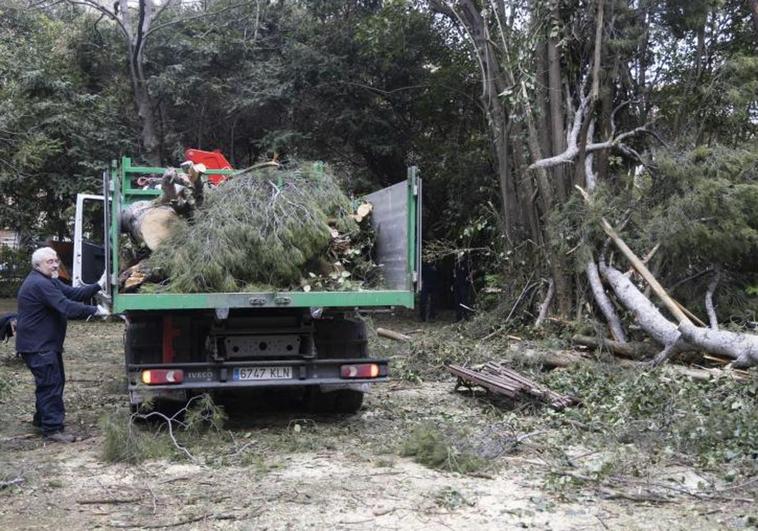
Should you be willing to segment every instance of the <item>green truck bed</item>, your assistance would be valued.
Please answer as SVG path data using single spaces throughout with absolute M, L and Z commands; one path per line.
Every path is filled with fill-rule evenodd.
M 134 311 L 235 308 L 305 308 L 309 307 L 362 308 L 397 306 L 413 308 L 415 291 L 420 282 L 420 213 L 421 183 L 414 168 L 409 168 L 406 180 L 368 195 L 367 199 L 374 205 L 372 220 L 376 234 L 376 262 L 384 268 L 385 289 L 372 290 L 312 292 L 292 291 L 228 293 L 214 293 L 112 294 L 114 313 Z M 106 244 L 107 267 L 109 274 L 119 270 L 120 212 L 123 207 L 135 201 L 157 197 L 160 190 L 138 188 L 134 182 L 138 176 L 163 174 L 165 168 L 132 166 L 131 160 L 125 157 L 105 175 L 105 185 L 109 199 L 107 216 L 110 220 L 110 238 Z M 214 174 L 235 174 L 234 170 L 212 170 Z

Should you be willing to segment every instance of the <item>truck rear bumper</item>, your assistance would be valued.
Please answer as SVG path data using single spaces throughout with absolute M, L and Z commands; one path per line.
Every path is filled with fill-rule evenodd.
M 388 380 L 388 360 L 382 359 L 351 358 L 347 359 L 312 360 L 292 360 L 190 363 L 152 364 L 127 364 L 128 386 L 129 391 L 141 391 L 213 389 L 298 387 L 315 385 L 336 387 L 383 382 Z M 376 365 L 376 376 L 347 378 L 342 376 L 342 367 L 367 364 Z M 151 370 L 164 371 L 175 371 L 171 376 L 176 383 L 143 383 L 143 372 Z

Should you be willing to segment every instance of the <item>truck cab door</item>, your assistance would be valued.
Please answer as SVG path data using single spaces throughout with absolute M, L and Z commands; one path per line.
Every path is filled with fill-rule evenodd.
M 77 198 L 74 228 L 74 249 L 72 279 L 72 283 L 74 287 L 97 282 L 104 271 L 105 265 L 105 223 L 104 200 L 102 195 L 78 194 Z

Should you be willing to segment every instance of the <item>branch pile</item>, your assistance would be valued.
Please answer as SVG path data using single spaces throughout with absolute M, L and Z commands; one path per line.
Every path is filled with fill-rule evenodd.
M 600 260 L 599 267 L 600 272 L 624 308 L 632 314 L 639 325 L 662 349 L 653 360 L 653 365 L 659 365 L 675 354 L 687 351 L 700 351 L 724 356 L 733 360 L 731 364 L 733 368 L 746 368 L 758 364 L 758 336 L 750 333 L 738 333 L 695 325 L 690 318 L 691 314 L 669 295 L 644 263 L 634 253 L 605 218 L 601 216 L 600 223 L 603 230 L 662 302 L 675 321 L 669 320 L 629 278 L 616 268 L 605 264 L 604 258 Z M 587 202 L 591 202 L 589 195 L 577 186 Z M 627 340 L 621 340 L 617 342 L 624 345 Z M 706 297 L 712 297 L 711 290 Z
M 246 171 L 205 192 L 203 204 L 196 204 L 189 222 L 181 219 L 172 224 L 170 234 L 153 252 L 141 270 L 150 272 L 147 278 L 153 279 L 157 276 L 164 279 L 159 286 L 142 285 L 142 289 L 176 292 L 230 292 L 269 289 L 337 290 L 376 285 L 380 280 L 378 268 L 369 258 L 373 239 L 370 220 L 371 204 L 365 203 L 354 209 L 350 199 L 341 191 L 335 176 L 312 164 L 294 164 L 283 167 L 264 167 Z

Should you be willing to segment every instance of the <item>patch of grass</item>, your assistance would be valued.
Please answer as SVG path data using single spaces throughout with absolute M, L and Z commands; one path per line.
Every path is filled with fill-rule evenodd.
M 465 474 L 469 474 L 480 471 L 488 466 L 488 462 L 480 457 L 462 450 L 452 441 L 450 436 L 443 433 L 433 426 L 419 426 L 413 431 L 405 442 L 400 452 L 403 457 L 410 457 L 416 462 L 430 468 Z
M 219 434 L 227 417 L 222 407 L 216 405 L 208 394 L 194 396 L 181 409 L 175 404 L 170 405 L 160 401 L 142 404 L 139 412 L 131 415 L 120 412 L 102 419 L 100 424 L 105 435 L 103 456 L 106 461 L 117 462 L 137 463 L 150 459 L 181 456 L 195 459 L 186 447 L 201 445 L 207 439 L 208 432 Z M 171 415 L 165 411 L 169 408 L 173 409 Z M 146 421 L 139 424 L 135 421 Z
M 451 487 L 444 487 L 435 493 L 434 498 L 435 503 L 440 507 L 448 510 L 453 511 L 463 506 L 474 506 L 475 503 L 467 498 L 459 491 Z
M 100 421 L 100 427 L 104 435 L 104 439 L 101 457 L 107 462 L 114 463 L 121 462 L 135 464 L 151 459 L 166 458 L 175 455 L 175 449 L 170 438 L 150 425 L 140 426 L 135 424 L 131 415 L 126 410 L 102 417 Z
M 121 378 L 111 378 L 107 380 L 102 384 L 100 388 L 103 393 L 107 395 L 117 395 L 122 396 L 126 395 L 127 391 L 127 381 L 125 377 Z

